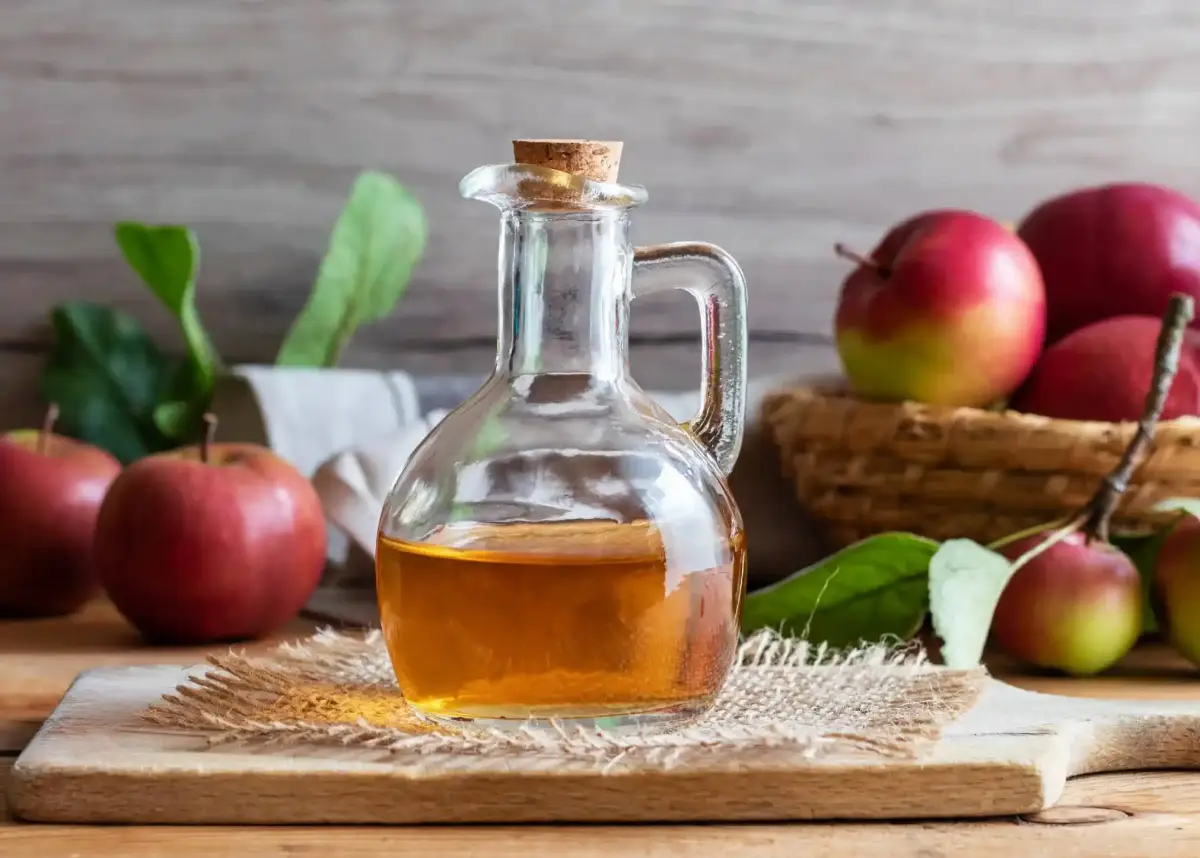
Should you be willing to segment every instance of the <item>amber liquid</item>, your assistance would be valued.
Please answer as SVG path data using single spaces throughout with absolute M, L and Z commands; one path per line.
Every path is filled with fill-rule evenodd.
M 638 524 L 560 523 L 539 525 L 469 526 L 469 548 L 379 539 L 377 555 L 377 584 L 383 631 L 401 689 L 417 711 L 436 717 L 484 719 L 593 718 L 659 713 L 681 718 L 707 708 L 723 682 L 735 653 L 745 581 L 744 538 L 740 531 L 722 539 L 718 550 L 697 551 L 683 547 L 712 537 L 694 528 L 679 531 L 673 546 L 657 529 Z M 696 568 L 680 568 L 700 557 L 719 560 Z M 462 533 L 449 530 L 442 535 L 459 543 Z

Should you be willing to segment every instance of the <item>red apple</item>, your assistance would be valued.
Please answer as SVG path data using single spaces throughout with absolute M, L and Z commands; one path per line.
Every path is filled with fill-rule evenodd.
M 1188 514 L 1172 528 L 1165 538 L 1155 561 L 1153 583 L 1151 590 L 1155 616 L 1165 636 L 1179 653 L 1195 664 L 1200 665 L 1200 520 Z
M 1074 331 L 1047 348 L 1022 387 L 1012 399 L 1011 407 L 1019 411 L 1062 419 L 1121 422 L 1140 420 L 1153 378 L 1155 354 L 1162 325 L 1161 318 L 1145 316 L 1122 316 L 1104 320 Z M 1168 420 L 1183 416 L 1200 414 L 1200 363 L 1194 350 L 1181 349 L 1178 368 L 1160 418 Z
M 1172 292 L 1185 293 L 1200 302 L 1200 205 L 1180 192 L 1154 184 L 1127 182 L 1085 188 L 1048 199 L 1030 212 L 1017 228 L 1039 263 L 1045 280 L 1048 343 L 1095 322 L 1121 315 L 1163 316 Z M 1191 324 L 1200 327 L 1200 315 Z
M 116 459 L 100 448 L 52 433 L 56 409 L 51 407 L 43 430 L 19 430 L 0 438 L 0 616 L 41 617 L 65 615 L 76 611 L 100 591 L 92 555 L 93 538 L 98 511 L 109 486 L 122 468 Z
M 1004 650 L 1025 663 L 1077 675 L 1095 674 L 1109 667 L 1126 654 L 1137 641 L 1142 631 L 1143 595 L 1139 573 L 1131 560 L 1114 546 L 1098 540 L 1089 541 L 1077 531 L 1043 551 L 1018 570 L 1005 587 L 994 613 L 991 630 L 994 641 Z M 1001 549 L 1001 553 L 1012 561 L 1043 542 L 1050 533 L 1044 532 L 1016 540 Z
M 1009 395 L 1024 379 L 1038 358 L 1044 337 L 1045 308 L 1043 286 L 1037 263 L 1023 241 L 1002 224 L 971 211 L 944 210 L 922 213 L 894 227 L 842 283 L 835 321 L 836 343 L 848 381 L 854 391 L 865 398 L 985 407 Z
M 325 562 L 326 534 L 323 513 L 314 487 L 295 468 L 265 447 L 249 444 L 216 444 L 207 441 L 201 445 L 146 457 L 130 465 L 113 484 L 100 510 L 95 542 L 97 567 L 106 592 L 119 611 L 152 642 L 201 643 L 259 638 L 297 616 L 318 584 Z

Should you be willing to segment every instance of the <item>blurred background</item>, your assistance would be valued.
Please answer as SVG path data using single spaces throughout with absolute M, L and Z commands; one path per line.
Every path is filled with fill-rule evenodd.
M 359 330 L 341 365 L 477 374 L 487 371 L 494 355 L 497 212 L 458 197 L 458 179 L 477 165 L 510 160 L 513 137 L 590 137 L 625 141 L 621 179 L 646 185 L 651 202 L 634 216 L 636 243 L 699 239 L 722 245 L 742 263 L 750 285 L 751 375 L 792 370 L 827 353 L 833 303 L 846 266 L 831 250 L 836 240 L 868 248 L 890 224 L 922 208 L 956 205 L 1014 221 L 1045 196 L 1077 186 L 1114 180 L 1149 180 L 1200 193 L 1200 6 L 1189 0 L 757 0 L 610 0 L 606 2 L 425 0 L 203 0 L 6 0 L 0 10 L 0 422 L 27 425 L 40 414 L 36 376 L 52 339 L 46 316 L 60 302 L 84 298 L 132 313 L 167 350 L 182 350 L 178 324 L 121 260 L 111 230 L 121 218 L 194 227 L 203 247 L 197 299 L 204 323 L 228 363 L 270 361 L 307 295 L 334 220 L 361 169 L 386 170 L 418 196 L 429 220 L 429 247 L 392 318 Z M 684 389 L 698 381 L 698 317 L 689 297 L 682 295 L 638 301 L 634 310 L 634 372 L 646 387 Z

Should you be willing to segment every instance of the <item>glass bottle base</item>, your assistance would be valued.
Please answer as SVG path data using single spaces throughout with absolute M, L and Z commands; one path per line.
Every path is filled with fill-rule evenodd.
M 420 718 L 432 724 L 458 730 L 500 731 L 505 732 L 530 731 L 558 734 L 564 729 L 606 733 L 615 735 L 650 732 L 664 732 L 684 726 L 695 721 L 711 708 L 711 701 L 703 701 L 649 712 L 623 712 L 555 715 L 551 713 L 525 715 L 495 716 L 486 714 L 456 715 L 425 710 L 414 706 L 413 710 Z

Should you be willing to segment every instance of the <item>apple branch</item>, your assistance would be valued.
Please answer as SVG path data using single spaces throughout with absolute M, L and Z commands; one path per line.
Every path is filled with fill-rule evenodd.
M 208 464 L 211 445 L 213 444 L 218 423 L 217 417 L 211 413 L 205 413 L 202 418 L 205 425 L 204 434 L 201 439 L 199 453 L 201 463 Z
M 881 277 L 885 279 L 891 274 L 890 270 L 883 266 L 873 259 L 858 252 L 839 242 L 834 245 L 835 254 L 843 258 L 854 262 L 860 266 L 865 267 L 874 271 Z
M 1194 314 L 1194 302 L 1190 296 L 1175 292 L 1171 297 L 1156 345 L 1153 376 L 1143 412 L 1134 435 L 1114 470 L 1105 477 L 1096 493 L 1080 512 L 1083 522 L 1082 530 L 1087 541 L 1098 539 L 1107 542 L 1109 538 L 1109 523 L 1122 495 L 1127 488 L 1135 468 L 1148 448 L 1178 369 L 1181 348 L 1185 331 Z
M 37 444 L 37 452 L 40 454 L 45 454 L 51 434 L 59 415 L 59 408 L 57 403 L 52 402 L 48 405 L 38 437 Z

